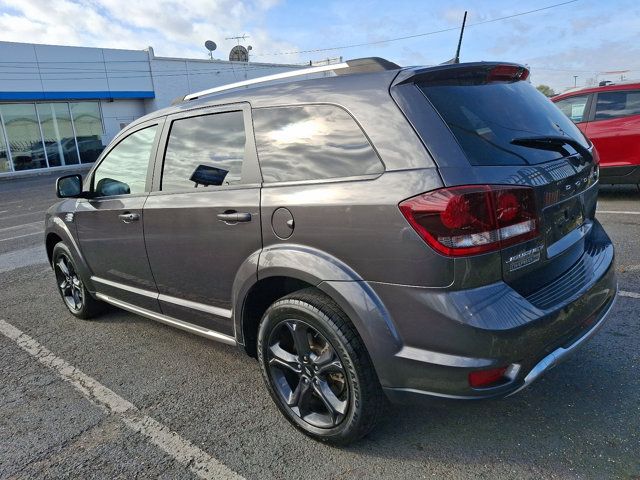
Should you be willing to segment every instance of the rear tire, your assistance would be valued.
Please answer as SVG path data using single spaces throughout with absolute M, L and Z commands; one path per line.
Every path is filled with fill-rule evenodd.
M 342 445 L 355 441 L 371 431 L 384 410 L 385 398 L 366 348 L 347 316 L 331 298 L 316 289 L 310 288 L 295 292 L 277 301 L 268 308 L 261 321 L 258 334 L 258 357 L 263 377 L 270 395 L 287 420 L 305 434 L 319 441 Z
M 60 242 L 54 246 L 52 254 L 52 264 L 55 274 L 57 287 L 64 303 L 70 313 L 78 318 L 85 320 L 91 319 L 95 317 L 104 310 L 104 303 L 94 298 L 86 288 L 84 282 L 79 273 L 70 251 L 64 243 Z

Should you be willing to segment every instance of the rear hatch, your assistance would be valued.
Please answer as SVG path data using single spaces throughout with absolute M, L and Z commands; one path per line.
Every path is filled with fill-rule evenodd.
M 523 236 L 523 242 L 506 242 L 499 250 L 502 260 L 503 279 L 524 295 L 528 295 L 557 278 L 574 265 L 588 248 L 585 241 L 593 225 L 597 193 L 598 166 L 596 154 L 591 144 L 569 119 L 527 81 L 529 71 L 521 65 L 483 62 L 401 71 L 391 92 L 418 132 L 436 162 L 444 183 L 448 187 L 464 185 L 517 186 L 530 187 L 534 204 L 529 206 L 536 223 L 534 235 Z M 515 196 L 523 209 L 521 194 Z

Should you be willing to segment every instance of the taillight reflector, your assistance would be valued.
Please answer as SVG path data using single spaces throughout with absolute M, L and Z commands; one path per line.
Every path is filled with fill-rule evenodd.
M 436 251 L 449 256 L 465 256 L 494 251 L 536 237 L 538 233 L 539 224 L 533 188 L 527 187 L 519 187 L 484 185 L 474 185 L 440 189 L 405 200 L 399 204 L 400 210 L 417 233 Z
M 469 373 L 468 377 L 469 385 L 474 388 L 480 388 L 492 386 L 503 380 L 507 371 L 508 367 L 503 367 L 485 370 L 480 370 Z

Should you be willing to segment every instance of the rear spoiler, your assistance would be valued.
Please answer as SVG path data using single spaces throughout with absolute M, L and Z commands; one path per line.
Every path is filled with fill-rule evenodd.
M 402 70 L 395 79 L 393 86 L 402 84 L 419 82 L 434 85 L 476 85 L 497 82 L 512 82 L 526 80 L 529 75 L 529 70 L 526 66 L 514 63 L 496 62 L 474 62 L 468 63 L 439 65 L 432 67 L 415 67 Z

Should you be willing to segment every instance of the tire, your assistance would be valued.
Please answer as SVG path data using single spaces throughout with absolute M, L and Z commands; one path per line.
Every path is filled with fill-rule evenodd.
M 71 314 L 80 319 L 87 320 L 94 318 L 104 310 L 104 303 L 94 298 L 85 287 L 85 284 L 79 273 L 70 251 L 64 243 L 60 242 L 54 246 L 52 254 L 52 264 L 56 279 L 57 288 L 65 305 Z
M 278 300 L 267 309 L 261 321 L 258 334 L 258 354 L 262 375 L 270 395 L 287 420 L 305 434 L 317 440 L 338 445 L 344 445 L 359 439 L 370 432 L 383 412 L 386 400 L 366 348 L 347 316 L 331 298 L 316 289 L 310 288 L 295 292 Z

